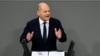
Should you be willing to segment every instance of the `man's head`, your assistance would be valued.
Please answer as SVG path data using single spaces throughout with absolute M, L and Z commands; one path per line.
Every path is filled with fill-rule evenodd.
M 44 2 L 40 2 L 38 5 L 37 11 L 37 15 L 44 21 L 46 21 L 50 19 L 50 8 L 48 4 Z

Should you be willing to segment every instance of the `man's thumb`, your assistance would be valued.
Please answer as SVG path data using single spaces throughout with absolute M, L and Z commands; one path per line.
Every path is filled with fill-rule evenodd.
M 32 34 L 34 34 L 33 30 L 31 33 Z
M 58 29 L 54 28 L 55 32 L 57 32 L 57 30 Z

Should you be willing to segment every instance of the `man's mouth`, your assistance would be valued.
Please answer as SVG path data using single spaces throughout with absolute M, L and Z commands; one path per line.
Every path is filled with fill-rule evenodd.
M 50 17 L 48 14 L 46 17 Z

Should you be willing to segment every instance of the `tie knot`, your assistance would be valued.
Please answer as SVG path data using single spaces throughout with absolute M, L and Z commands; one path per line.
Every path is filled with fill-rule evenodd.
M 43 22 L 43 24 L 46 24 L 46 22 Z

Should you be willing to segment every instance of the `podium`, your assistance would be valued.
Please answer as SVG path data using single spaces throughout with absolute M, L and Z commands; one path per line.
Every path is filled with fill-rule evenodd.
M 35 51 L 30 52 L 30 51 L 24 38 L 21 42 L 22 45 L 24 50 L 24 56 L 74 56 L 73 48 L 74 48 L 75 43 L 72 41 L 71 41 L 67 52 L 65 51 L 37 51 L 39 52 Z
M 31 56 L 65 56 L 65 51 L 32 51 Z

